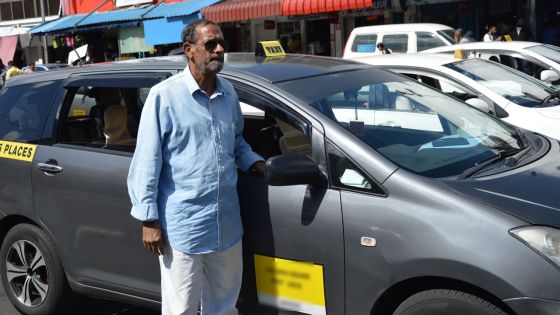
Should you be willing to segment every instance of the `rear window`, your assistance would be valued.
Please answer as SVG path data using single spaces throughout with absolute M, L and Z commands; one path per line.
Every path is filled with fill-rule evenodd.
M 352 51 L 355 52 L 359 52 L 368 53 L 375 52 L 376 48 L 377 36 L 377 34 L 371 34 L 367 35 L 358 35 L 356 36 L 352 45 Z
M 61 82 L 55 81 L 50 81 L 29 85 L 19 85 L 10 87 L 5 89 L 0 96 L 0 139 L 10 141 L 29 143 L 38 143 L 46 117 L 59 86 Z

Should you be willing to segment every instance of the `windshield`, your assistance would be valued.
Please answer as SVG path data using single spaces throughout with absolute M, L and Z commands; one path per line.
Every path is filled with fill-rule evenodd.
M 358 71 L 343 72 L 279 83 L 278 86 L 319 110 L 327 117 L 342 126 L 363 142 L 401 167 L 422 175 L 433 177 L 444 177 L 458 175 L 480 162 L 496 156 L 501 152 L 520 149 L 520 145 L 514 130 L 500 121 L 442 93 L 407 78 L 384 71 L 367 69 Z
M 456 62 L 445 65 L 447 67 L 464 75 L 488 88 L 498 94 L 515 103 L 525 107 L 536 107 L 541 106 L 543 100 L 552 94 L 555 94 L 557 90 L 544 84 L 540 81 L 529 76 L 521 72 L 499 64 L 479 59 L 469 59 L 462 61 Z
M 549 59 L 555 62 L 560 64 L 560 48 L 552 45 L 544 44 L 546 45 L 539 45 L 526 48 L 528 50 L 532 51 Z

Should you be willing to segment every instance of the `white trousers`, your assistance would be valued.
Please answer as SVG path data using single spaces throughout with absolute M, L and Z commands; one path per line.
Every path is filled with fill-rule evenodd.
M 201 305 L 201 315 L 238 315 L 236 305 L 242 281 L 242 240 L 224 251 L 205 254 L 187 254 L 166 246 L 165 256 L 159 256 L 161 276 L 162 310 L 162 315 L 196 315 L 199 305 Z

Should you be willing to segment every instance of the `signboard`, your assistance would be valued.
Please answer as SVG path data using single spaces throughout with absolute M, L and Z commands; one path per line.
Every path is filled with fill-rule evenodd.
M 136 5 L 138 4 L 151 3 L 154 1 L 152 0 L 116 0 L 116 4 L 115 2 L 116 7 L 120 7 Z
M 275 307 L 280 309 L 294 311 L 306 314 L 319 315 L 326 315 L 326 310 L 323 272 L 323 267 L 316 264 L 254 254 L 255 272 L 258 302 L 261 304 Z
M 133 27 L 131 28 L 119 28 L 119 41 L 118 39 L 119 47 L 119 51 L 121 54 L 130 53 L 146 52 L 155 50 L 153 45 L 146 45 L 145 40 L 144 31 L 143 27 Z

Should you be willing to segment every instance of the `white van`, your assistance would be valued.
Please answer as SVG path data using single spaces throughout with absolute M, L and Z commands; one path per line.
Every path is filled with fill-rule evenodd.
M 392 53 L 412 53 L 436 47 L 456 44 L 453 39 L 454 29 L 446 25 L 427 23 L 412 23 L 410 24 L 393 24 L 358 27 L 352 31 L 346 43 L 343 58 L 349 59 L 376 54 L 376 45 L 382 42 L 386 48 L 390 49 Z

